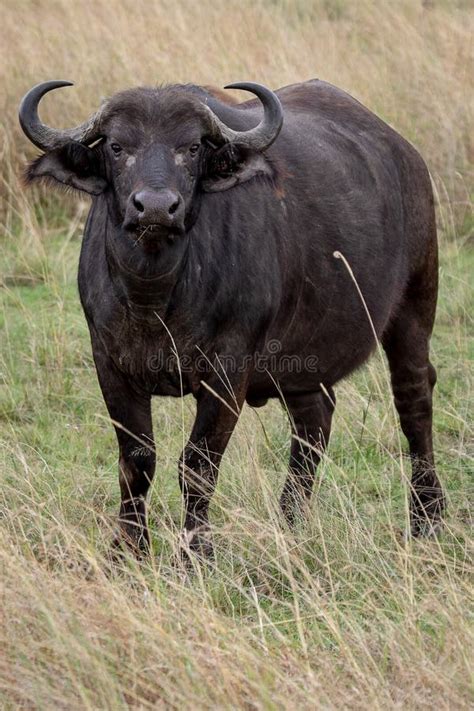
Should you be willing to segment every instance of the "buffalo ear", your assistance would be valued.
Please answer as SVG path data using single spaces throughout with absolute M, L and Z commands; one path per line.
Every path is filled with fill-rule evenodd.
M 265 175 L 272 176 L 273 172 L 271 166 L 263 154 L 252 151 L 246 147 L 235 144 L 226 144 L 211 153 L 208 158 L 205 172 L 202 182 L 204 192 L 217 192 L 226 190 L 251 179 L 257 175 Z
M 26 172 L 26 182 L 30 183 L 36 180 L 50 180 L 95 196 L 102 193 L 107 184 L 105 179 L 100 175 L 98 154 L 94 150 L 76 142 L 72 141 L 61 147 L 54 149 L 32 162 Z

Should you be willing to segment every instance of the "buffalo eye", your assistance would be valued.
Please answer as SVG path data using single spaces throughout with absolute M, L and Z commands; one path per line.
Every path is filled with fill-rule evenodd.
M 115 143 L 111 143 L 111 149 L 115 155 L 119 155 L 122 151 L 122 147 L 117 143 L 113 142 Z
M 200 148 L 200 144 L 196 143 L 195 143 L 190 146 L 189 151 L 192 156 L 195 156 L 198 152 Z

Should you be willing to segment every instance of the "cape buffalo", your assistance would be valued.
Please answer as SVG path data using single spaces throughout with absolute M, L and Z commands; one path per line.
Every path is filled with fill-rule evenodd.
M 180 460 L 179 474 L 185 509 L 184 538 L 191 551 L 211 554 L 208 508 L 216 484 L 219 464 L 244 402 L 256 406 L 279 397 L 288 411 L 293 431 L 289 469 L 280 505 L 289 524 L 310 498 L 316 467 L 329 438 L 335 401 L 333 386 L 367 360 L 379 339 L 388 357 L 395 403 L 412 459 L 411 528 L 413 536 L 437 530 L 444 508 L 444 496 L 435 471 L 432 443 L 432 392 L 437 373 L 429 360 L 429 342 L 435 315 L 438 282 L 437 243 L 433 195 L 428 171 L 420 155 L 406 140 L 347 93 L 323 81 L 314 80 L 273 91 L 254 83 L 241 83 L 225 87 L 249 91 L 259 98 L 240 104 L 227 99 L 225 93 L 193 85 L 133 88 L 112 96 L 82 125 L 64 131 L 47 127 L 38 118 L 38 104 L 45 93 L 71 83 L 52 80 L 31 88 L 20 105 L 20 123 L 25 134 L 43 153 L 27 169 L 27 181 L 46 179 L 91 194 L 92 203 L 85 230 L 79 268 L 80 297 L 88 323 L 99 383 L 118 438 L 121 499 L 117 545 L 125 541 L 137 552 L 149 548 L 145 500 L 155 469 L 150 396 L 195 396 L 198 409 L 191 434 Z

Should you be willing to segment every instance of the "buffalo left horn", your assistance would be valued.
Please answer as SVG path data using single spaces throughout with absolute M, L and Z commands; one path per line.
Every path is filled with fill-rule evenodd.
M 228 84 L 224 89 L 239 89 L 248 91 L 256 95 L 263 105 L 264 113 L 262 120 L 256 127 L 246 131 L 235 131 L 222 122 L 210 108 L 206 105 L 211 123 L 211 137 L 218 141 L 235 142 L 257 151 L 264 151 L 275 141 L 281 129 L 283 121 L 283 110 L 279 99 L 274 92 L 262 85 L 250 82 Z
M 34 145 L 44 151 L 51 150 L 60 147 L 69 141 L 76 141 L 88 145 L 101 136 L 99 129 L 101 110 L 93 114 L 82 124 L 76 127 L 67 129 L 53 129 L 42 123 L 38 115 L 38 105 L 43 96 L 49 91 L 66 86 L 73 86 L 72 82 L 59 80 L 53 80 L 38 84 L 28 91 L 21 101 L 19 112 L 19 121 L 24 132 Z

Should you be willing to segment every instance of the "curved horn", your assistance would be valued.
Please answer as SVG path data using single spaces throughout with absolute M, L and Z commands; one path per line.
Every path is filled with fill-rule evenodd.
M 207 105 L 211 121 L 213 137 L 228 142 L 237 142 L 255 150 L 262 151 L 268 148 L 277 138 L 283 123 L 283 110 L 279 99 L 274 92 L 262 85 L 250 82 L 229 84 L 223 88 L 228 89 L 240 89 L 248 91 L 256 95 L 262 103 L 264 111 L 264 115 L 260 123 L 255 127 L 247 131 L 235 131 L 222 122 Z
M 40 121 L 38 114 L 38 106 L 41 99 L 46 93 L 57 88 L 74 85 L 70 81 L 52 80 L 35 85 L 22 99 L 19 110 L 19 121 L 22 129 L 28 138 L 39 148 L 44 151 L 51 150 L 59 147 L 72 140 L 87 144 L 92 142 L 99 137 L 99 123 L 102 110 L 100 109 L 79 126 L 68 129 L 54 129 L 47 126 Z

